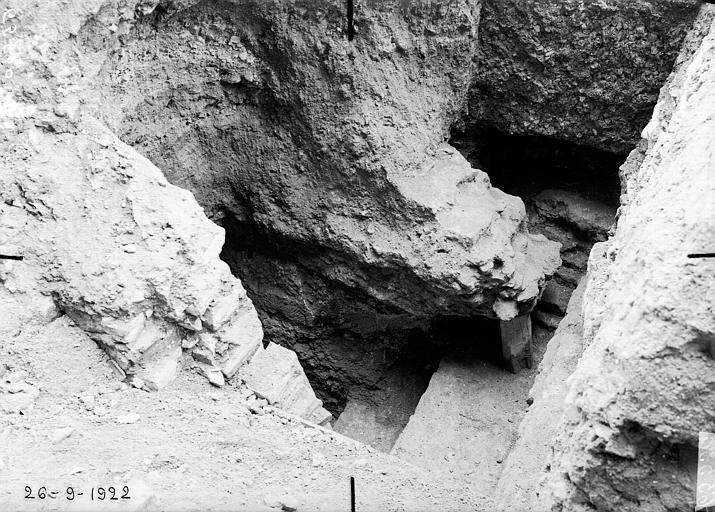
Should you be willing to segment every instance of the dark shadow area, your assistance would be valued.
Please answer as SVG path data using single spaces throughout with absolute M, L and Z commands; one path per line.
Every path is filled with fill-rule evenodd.
M 513 195 L 521 196 L 525 201 L 545 189 L 559 189 L 577 193 L 587 199 L 615 206 L 619 204 L 620 184 L 618 169 L 628 154 L 617 154 L 543 136 L 514 135 L 489 128 L 476 127 L 466 130 L 453 130 L 450 143 L 460 151 L 474 167 L 481 169 L 489 175 L 493 186 Z
M 500 324 L 498 320 L 491 319 L 484 317 L 471 317 L 441 316 L 434 321 L 427 334 L 427 339 L 442 351 L 440 358 L 446 353 L 457 354 L 466 358 L 487 361 L 499 366 L 503 366 L 501 347 L 501 339 Z
M 429 385 L 434 373 L 438 370 L 445 356 L 465 361 L 485 361 L 502 367 L 499 322 L 481 317 L 470 318 L 445 316 L 435 319 L 426 330 L 413 330 L 404 345 L 386 349 L 392 353 L 386 358 L 394 362 L 382 369 L 378 378 L 369 385 L 356 385 L 351 388 L 344 409 L 334 425 L 335 430 L 354 439 L 359 440 L 385 452 L 389 452 L 411 419 Z
M 323 248 L 267 233 L 253 222 L 251 212 L 247 210 L 242 220 L 226 212 L 222 225 L 226 230 L 226 239 L 221 257 L 242 282 L 257 311 L 263 325 L 265 344 L 273 342 L 295 351 L 313 388 L 328 410 L 337 417 L 343 410 L 348 399 L 356 398 L 380 406 L 391 400 L 392 388 L 404 388 L 403 407 L 397 408 L 395 414 L 407 420 L 413 409 L 406 413 L 410 403 L 416 404 L 445 353 L 459 346 L 470 347 L 476 357 L 499 362 L 499 322 L 482 317 L 439 316 L 433 319 L 417 317 L 368 295 L 362 288 L 327 278 L 321 270 L 326 264 L 340 265 L 340 255 Z M 370 271 L 387 273 L 390 269 L 375 269 Z

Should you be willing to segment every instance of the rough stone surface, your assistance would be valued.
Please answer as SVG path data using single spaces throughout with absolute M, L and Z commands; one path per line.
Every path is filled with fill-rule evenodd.
M 0 286 L 0 373 L 19 385 L 20 379 L 38 390 L 33 408 L 24 408 L 23 413 L 0 411 L 0 502 L 4 511 L 29 511 L 42 507 L 23 497 L 25 484 L 37 491 L 40 481 L 50 490 L 60 490 L 53 507 L 63 510 L 164 510 L 192 512 L 198 510 L 267 510 L 264 499 L 267 494 L 295 498 L 284 503 L 305 511 L 350 510 L 349 477 L 354 476 L 358 483 L 358 510 L 393 511 L 445 507 L 451 510 L 490 510 L 488 500 L 461 491 L 459 482 L 435 481 L 428 472 L 329 431 L 309 425 L 276 409 L 258 408 L 254 415 L 237 399 L 237 388 L 210 388 L 203 378 L 191 372 L 181 372 L 173 384 L 159 393 L 149 393 L 114 382 L 114 370 L 105 352 L 66 316 L 45 322 L 33 300 L 16 312 L 13 308 L 27 296 L 7 293 Z M 99 482 L 120 489 L 129 485 L 131 499 L 126 506 L 104 501 L 104 508 L 79 497 L 70 505 L 59 505 L 70 483 L 76 489 L 97 488 Z M 51 441 L 53 432 L 71 428 L 73 433 L 55 445 Z M 116 418 L 130 415 L 139 416 L 134 423 L 119 423 Z M 324 455 L 321 466 L 311 463 L 316 452 Z M 4 380 L 0 380 L 0 401 L 3 397 Z
M 644 140 L 641 150 L 635 150 L 623 170 L 626 195 L 614 237 L 593 252 L 605 254 L 605 258 L 593 266 L 584 299 L 584 354 L 569 382 L 569 389 L 555 449 L 550 486 L 558 510 L 647 510 L 651 511 L 692 510 L 694 504 L 693 475 L 698 432 L 715 429 L 715 366 L 711 350 L 715 333 L 713 261 L 688 259 L 687 253 L 705 251 L 715 234 L 712 135 L 715 131 L 715 38 L 715 7 L 706 5 L 683 50 L 673 75 L 663 89 L 652 119 L 643 132 Z
M 367 2 L 360 8 L 360 37 L 351 45 L 342 34 L 343 4 L 325 1 L 316 6 L 300 2 L 232 3 L 234 7 L 199 1 L 167 5 L 140 21 L 119 43 L 100 74 L 111 109 L 103 109 L 102 117 L 167 173 L 172 182 L 190 188 L 211 213 L 222 212 L 276 238 L 285 237 L 303 253 L 306 245 L 323 248 L 311 258 L 323 276 L 349 287 L 358 287 L 371 298 L 422 318 L 442 312 L 510 317 L 531 308 L 545 279 L 558 265 L 556 245 L 528 236 L 522 202 L 492 189 L 485 177 L 448 148 L 439 148 L 464 100 L 471 74 L 478 4 L 421 2 L 409 7 L 395 2 Z M 432 196 L 423 181 L 427 173 L 441 192 Z M 480 203 L 482 216 L 473 216 Z M 192 65 L 183 65 L 188 54 Z
M 535 412 L 518 430 L 526 437 L 504 464 L 523 406 L 524 383 L 488 364 L 445 358 L 396 449 L 444 479 L 419 481 L 426 474 L 313 425 L 275 414 L 268 400 L 322 424 L 330 418 L 310 388 L 295 354 L 272 343 L 263 349 L 261 323 L 244 289 L 218 257 L 225 235 L 202 212 L 231 229 L 231 245 L 223 254 L 258 299 L 272 338 L 296 347 L 335 389 L 357 360 L 351 379 L 380 380 L 370 367 L 389 367 L 398 353 L 446 315 L 510 318 L 529 312 L 540 294 L 546 306 L 533 314 L 552 327 L 566 308 L 567 295 L 585 268 L 584 247 L 605 237 L 608 213 L 555 186 L 526 205 L 501 191 L 445 142 L 458 119 L 519 133 L 556 136 L 618 153 L 629 149 L 697 7 L 695 0 L 519 2 L 358 2 L 356 40 L 345 42 L 343 1 L 74 0 L 53 2 L 7 0 L 21 22 L 4 52 L 0 77 L 0 253 L 24 255 L 24 261 L 0 261 L 0 411 L 0 477 L 14 488 L 52 472 L 54 485 L 80 474 L 95 485 L 110 475 L 138 489 L 138 506 L 168 508 L 216 504 L 215 488 L 244 497 L 246 508 L 259 508 L 272 487 L 288 483 L 289 508 L 333 510 L 346 507 L 335 491 L 353 472 L 366 482 L 364 498 L 377 509 L 495 509 L 482 495 L 498 491 L 561 510 L 689 510 L 692 506 L 691 460 L 698 431 L 713 429 L 713 274 L 710 262 L 685 259 L 713 237 L 711 198 L 713 111 L 713 8 L 706 8 L 639 144 L 622 171 L 623 203 L 614 237 L 593 249 L 583 309 L 582 345 L 574 343 L 578 322 L 568 319 L 529 401 Z M 517 457 L 566 393 L 543 493 L 499 477 L 535 468 Z M 544 281 L 559 266 L 557 245 L 526 230 L 532 210 L 552 224 L 565 263 L 547 289 Z M 128 386 L 159 390 L 175 378 L 186 387 L 148 394 Z M 581 346 L 587 348 L 571 379 L 562 379 Z M 190 364 L 216 387 L 188 372 L 177 371 Z M 300 476 L 304 470 L 318 472 L 317 484 Z M 12 510 L 23 498 L 4 495 Z M 471 113 L 463 113 L 471 87 Z
M 696 0 L 637 0 L 629 2 L 618 0 L 587 1 L 579 0 L 544 1 L 540 0 L 485 0 L 482 7 L 479 34 L 478 68 L 469 101 L 469 121 L 496 127 L 504 132 L 547 135 L 619 153 L 627 152 L 635 145 L 657 99 L 659 88 L 669 74 L 686 32 L 690 27 L 701 3 Z
M 356 16 L 359 36 L 351 43 L 346 41 L 342 1 L 209 2 L 208 1 L 152 2 L 140 13 L 105 7 L 79 29 L 77 39 L 96 52 L 99 116 L 127 142 L 158 164 L 172 183 L 191 190 L 211 217 L 226 227 L 231 236 L 224 257 L 247 287 L 266 327 L 267 340 L 295 348 L 311 377 L 319 375 L 325 386 L 323 397 L 337 408 L 354 382 L 379 378 L 379 365 L 370 365 L 386 347 L 403 345 L 411 333 L 441 314 L 501 316 L 506 319 L 529 311 L 558 262 L 557 245 L 528 234 L 522 202 L 491 187 L 487 178 L 444 144 L 451 126 L 462 112 L 473 73 L 480 3 L 464 0 L 456 2 L 361 2 Z M 302 274 L 295 288 L 282 284 L 277 293 L 269 284 L 294 272 Z M 343 360 L 362 360 L 364 368 L 353 370 Z M 112 35 L 101 28 L 113 24 L 120 28 Z M 424 186 L 427 175 L 439 194 Z
M 595 241 L 605 241 L 608 237 L 608 232 L 613 222 L 614 214 L 613 210 L 603 203 L 587 199 L 573 192 L 557 190 L 545 190 L 537 195 L 534 199 L 534 205 L 539 217 L 572 225 L 578 231 L 592 235 Z
M 35 290 L 53 297 L 58 307 L 106 349 L 124 372 L 139 377 L 149 389 L 160 389 L 173 379 L 181 360 L 181 342 L 203 331 L 201 316 L 216 297 L 220 298 L 222 282 L 237 281 L 218 257 L 223 240 L 223 231 L 206 218 L 190 193 L 169 185 L 156 167 L 120 141 L 94 119 L 77 117 L 61 132 L 36 127 L 44 115 L 39 113 L 8 120 L 13 123 L 13 130 L 4 133 L 9 149 L 2 157 L 6 172 L 0 177 L 3 253 L 22 254 L 25 260 L 8 265 L 2 275 L 5 287 L 17 294 Z M 244 301 L 233 304 L 240 322 L 257 315 L 244 292 Z M 22 108 L 11 100 L 6 100 L 5 109 Z
M 103 59 L 74 37 L 106 16 L 117 16 L 125 26 L 139 13 L 131 2 L 70 3 L 61 15 L 56 5 L 46 4 L 35 10 L 15 6 L 14 17 L 25 22 L 12 46 L 11 73 L 5 73 L 0 89 L 0 118 L 2 146 L 0 185 L 0 254 L 23 255 L 23 261 L 3 261 L 0 270 L 3 294 L 7 295 L 7 317 L 11 319 L 24 304 L 34 304 L 30 311 L 49 322 L 60 313 L 67 315 L 109 354 L 121 377 L 137 387 L 152 390 L 164 388 L 175 378 L 184 360 L 183 351 L 193 352 L 202 373 L 216 386 L 225 384 L 220 366 L 230 359 L 232 374 L 253 354 L 249 349 L 237 363 L 234 351 L 262 343 L 261 321 L 240 282 L 218 256 L 224 243 L 224 230 L 209 220 L 190 192 L 169 184 L 156 166 L 120 140 L 102 122 L 92 116 L 96 72 Z M 33 393 L 31 385 L 9 403 L 3 402 L 5 410 L 31 407 Z M 305 378 L 299 366 L 290 371 Z M 52 30 L 42 24 L 50 19 Z M 67 26 L 60 21 L 79 24 Z

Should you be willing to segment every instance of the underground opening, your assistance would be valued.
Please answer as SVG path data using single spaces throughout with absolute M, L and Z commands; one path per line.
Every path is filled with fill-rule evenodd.
M 480 316 L 469 317 L 437 315 L 431 318 L 419 317 L 376 300 L 361 289 L 330 279 L 320 272 L 318 254 L 323 258 L 326 250 L 265 232 L 247 218 L 240 219 L 226 211 L 223 223 L 226 233 L 226 241 L 221 256 L 242 281 L 260 315 L 265 335 L 264 341 L 285 345 L 296 351 L 316 392 L 336 418 L 342 414 L 351 399 L 380 405 L 387 410 L 386 401 L 401 402 L 399 410 L 387 415 L 384 422 L 404 425 L 443 356 L 451 352 L 463 353 L 515 372 L 532 365 L 530 360 L 514 360 L 503 352 L 504 322 Z M 530 346 L 519 351 L 531 355 Z
M 343 412 L 351 396 L 364 400 L 398 379 L 399 373 L 414 374 L 411 396 L 418 398 L 437 365 L 452 334 L 444 326 L 445 318 L 420 318 L 376 300 L 359 288 L 329 279 L 316 263 L 316 255 L 325 253 L 327 249 L 298 242 L 262 228 L 247 209 L 241 218 L 225 211 L 222 223 L 228 235 L 222 256 L 244 284 L 261 317 L 266 340 L 285 345 L 296 351 L 316 392 L 336 418 Z M 594 242 L 605 240 L 615 215 L 620 192 L 618 166 L 624 157 L 567 142 L 536 136 L 516 136 L 485 128 L 454 131 L 451 141 L 474 165 L 488 173 L 493 185 L 522 198 L 527 208 L 530 230 L 562 243 L 562 266 L 548 284 L 540 302 L 532 314 L 536 357 L 563 317 L 571 293 L 585 272 L 589 251 Z M 473 320 L 452 317 L 457 326 Z M 497 341 L 500 337 L 498 329 L 490 335 Z M 404 406 L 398 417 L 411 407 Z

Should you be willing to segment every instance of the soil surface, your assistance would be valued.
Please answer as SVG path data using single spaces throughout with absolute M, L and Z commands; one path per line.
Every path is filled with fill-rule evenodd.
M 300 510 L 350 510 L 349 477 L 356 478 L 356 509 L 361 510 L 490 510 L 485 498 L 471 494 L 459 481 L 433 480 L 427 472 L 360 443 L 303 422 L 266 406 L 241 387 L 214 388 L 200 376 L 184 370 L 170 387 L 154 394 L 131 388 L 117 380 L 107 356 L 64 316 L 48 324 L 17 325 L 13 322 L 3 327 L 0 347 L 3 391 L 0 395 L 0 502 L 9 510 L 266 510 L 296 507 Z M 114 486 L 117 498 L 128 485 L 130 500 L 98 501 L 98 491 Z M 39 487 L 58 492 L 55 498 L 37 499 Z M 67 500 L 67 487 L 74 488 L 75 500 Z M 32 488 L 33 499 L 26 499 L 26 485 Z M 89 498 L 94 487 L 94 502 Z

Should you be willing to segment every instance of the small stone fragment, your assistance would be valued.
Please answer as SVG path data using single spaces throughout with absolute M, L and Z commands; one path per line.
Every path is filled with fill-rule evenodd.
M 199 367 L 201 373 L 213 386 L 221 387 L 225 385 L 225 381 L 224 376 L 221 370 L 215 367 L 208 365 L 201 364 Z

